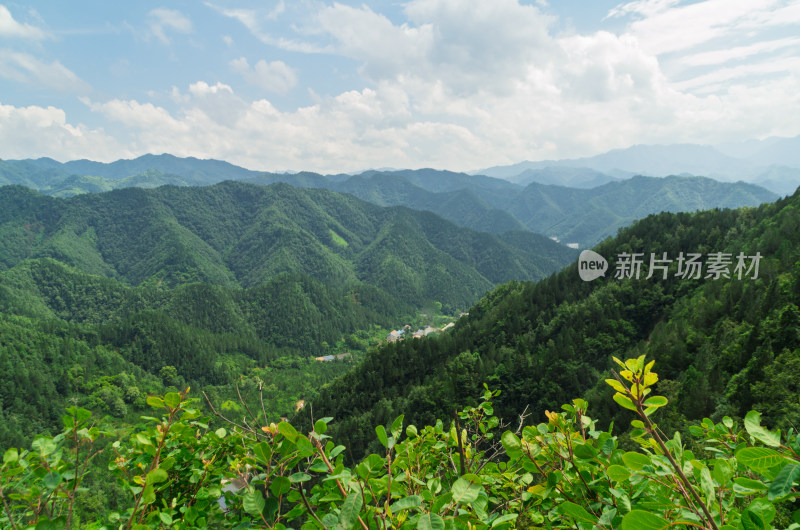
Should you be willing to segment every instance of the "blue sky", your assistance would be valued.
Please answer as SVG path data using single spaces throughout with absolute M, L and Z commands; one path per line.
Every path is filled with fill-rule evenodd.
M 106 161 L 154 153 L 222 159 L 258 170 L 356 171 L 372 167 L 428 167 L 467 170 L 522 161 L 586 156 L 636 144 L 692 143 L 711 144 L 800 133 L 800 0 L 640 0 L 625 2 L 598 0 L 415 0 L 408 2 L 331 2 L 311 0 L 225 0 L 162 2 L 48 1 L 0 2 L 0 159 L 50 156 L 59 160 L 83 158 Z

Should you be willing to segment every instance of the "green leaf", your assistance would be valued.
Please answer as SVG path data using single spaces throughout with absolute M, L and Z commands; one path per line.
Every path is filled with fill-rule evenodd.
M 631 399 L 624 395 L 620 393 L 615 393 L 613 398 L 618 404 L 627 409 L 635 411 L 637 410 Z
M 796 481 L 800 480 L 800 465 L 796 464 L 789 464 L 784 466 L 769 486 L 768 495 L 768 500 L 775 500 L 790 494 L 792 491 L 793 486 Z
M 257 461 L 263 464 L 268 464 L 269 461 L 272 454 L 272 449 L 268 443 L 264 442 L 260 442 L 253 447 L 253 455 Z
M 55 472 L 50 472 L 46 474 L 43 481 L 45 486 L 49 489 L 53 490 L 57 488 L 62 481 L 62 477 L 59 473 Z
M 779 453 L 771 449 L 759 447 L 744 447 L 736 452 L 737 461 L 750 469 L 760 472 L 764 471 L 781 464 L 785 462 L 786 458 Z
M 317 420 L 314 425 L 314 431 L 319 434 L 324 434 L 327 430 L 327 423 L 321 420 Z
M 168 475 L 166 471 L 160 468 L 156 468 L 148 473 L 146 477 L 146 484 L 148 485 L 155 484 L 166 481 L 168 477 Z
M 3 464 L 13 464 L 17 462 L 19 458 L 19 454 L 17 448 L 10 448 L 4 453 L 3 460 Z
M 593 446 L 586 444 L 575 444 L 573 448 L 573 452 L 578 458 L 586 460 L 595 458 L 597 454 L 597 450 Z
M 394 421 L 391 425 L 390 430 L 393 436 L 393 437 L 397 439 L 401 432 L 404 419 L 404 415 L 399 415 Z
M 518 518 L 518 514 L 506 514 L 499 517 L 493 521 L 491 527 L 494 528 L 502 524 L 507 522 L 514 521 Z
M 303 472 L 298 472 L 291 475 L 290 474 L 289 480 L 293 483 L 305 482 L 306 481 L 311 480 L 311 476 Z
M 626 452 L 622 457 L 623 461 L 628 468 L 635 471 L 641 470 L 644 466 L 652 465 L 650 458 L 646 455 L 640 453 L 632 452 Z
M 649 512 L 641 510 L 633 510 L 623 517 L 620 527 L 621 530 L 660 530 L 670 528 L 670 522 L 659 516 Z
M 421 516 L 417 523 L 417 530 L 444 530 L 445 524 L 443 520 L 439 515 L 432 513 L 428 514 L 426 513 Z
M 174 410 L 180 405 L 181 397 L 179 393 L 171 392 L 164 395 L 164 401 L 167 407 Z
M 342 506 L 339 517 L 339 527 L 345 530 L 351 529 L 357 520 L 357 518 L 362 506 L 362 500 L 361 495 L 357 492 L 353 492 L 346 499 Z
M 165 525 L 170 526 L 173 522 L 172 516 L 168 513 L 161 512 L 160 514 L 159 512 L 159 518 L 161 522 Z
M 508 457 L 513 459 L 519 457 L 522 453 L 520 440 L 517 435 L 510 431 L 505 431 L 501 437 L 501 442 L 505 450 Z
M 760 425 L 761 415 L 758 411 L 749 411 L 745 417 L 744 424 L 747 431 L 750 435 L 763 443 L 771 447 L 780 447 L 780 431 L 774 432 L 769 431 Z
M 283 421 L 277 425 L 278 430 L 285 438 L 294 443 L 296 440 L 299 434 L 293 426 L 287 422 Z
M 147 484 L 143 491 L 141 499 L 141 503 L 147 505 L 152 504 L 155 500 L 155 492 L 153 484 Z
M 164 408 L 165 404 L 165 400 L 157 396 L 148 396 L 146 400 L 147 404 L 156 409 Z
M 626 387 L 620 383 L 620 382 L 615 379 L 606 379 L 605 382 L 611 386 L 615 391 L 624 395 L 627 391 Z
M 388 448 L 388 439 L 386 431 L 383 425 L 378 425 L 375 429 L 378 439 L 383 446 Z
M 259 490 L 254 490 L 247 493 L 243 496 L 243 507 L 245 511 L 251 515 L 257 516 L 261 514 L 265 506 L 265 501 L 262 492 Z
M 473 474 L 466 474 L 455 481 L 451 489 L 453 501 L 457 503 L 468 504 L 476 500 L 482 489 L 481 486 L 481 479 L 477 476 Z
M 710 471 L 706 466 L 701 469 L 701 476 L 700 481 L 703 492 L 706 497 L 706 505 L 708 506 L 714 502 L 715 496 L 715 489 L 712 477 Z
M 415 495 L 410 495 L 412 496 L 405 497 L 397 501 L 390 506 L 392 513 L 398 512 L 402 510 L 418 507 L 420 507 L 422 503 L 422 497 Z
M 288 478 L 281 476 L 276 476 L 272 481 L 269 487 L 274 496 L 278 497 L 290 491 L 291 486 L 291 482 Z
M 225 437 L 227 434 L 227 432 L 225 428 L 220 427 L 220 428 L 215 431 L 215 435 L 219 438 L 221 439 Z
M 627 468 L 619 465 L 612 465 L 607 468 L 607 473 L 610 479 L 614 482 L 621 482 L 626 480 L 630 477 L 631 473 Z
M 661 407 L 667 405 L 668 401 L 666 397 L 660 396 L 651 396 L 643 402 L 644 406 L 653 407 Z
M 733 479 L 734 484 L 733 487 L 734 492 L 744 495 L 749 495 L 768 490 L 768 487 L 763 482 L 743 477 L 738 477 Z
M 590 514 L 581 506 L 571 502 L 564 502 L 557 508 L 558 512 L 573 518 L 578 522 L 582 522 L 594 526 L 598 519 Z

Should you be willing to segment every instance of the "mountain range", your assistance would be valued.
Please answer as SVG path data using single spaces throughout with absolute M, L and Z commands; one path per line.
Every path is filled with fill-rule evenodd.
M 590 168 L 550 167 L 523 170 L 517 183 L 505 179 L 430 169 L 412 170 L 368 171 L 357 175 L 324 175 L 308 172 L 289 174 L 259 173 L 214 160 L 181 159 L 170 155 L 148 156 L 132 160 L 122 160 L 108 164 L 85 161 L 68 162 L 62 165 L 50 159 L 15 161 L 0 161 L 0 183 L 23 185 L 57 197 L 132 187 L 151 188 L 167 184 L 178 186 L 200 186 L 224 180 L 235 180 L 264 185 L 282 182 L 298 187 L 327 189 L 347 193 L 380 206 L 405 206 L 413 209 L 431 211 L 456 224 L 475 230 L 499 234 L 510 231 L 530 230 L 582 248 L 593 245 L 639 218 L 663 211 L 689 211 L 706 208 L 752 206 L 775 199 L 776 195 L 754 185 L 742 183 L 722 183 L 701 177 L 633 178 L 618 180 Z M 560 180 L 570 182 L 572 187 L 556 185 Z M 73 171 L 91 172 L 87 174 L 72 174 Z
M 193 281 L 228 287 L 253 287 L 284 273 L 301 273 L 329 285 L 371 285 L 404 302 L 418 306 L 433 299 L 452 309 L 465 309 L 495 284 L 514 279 L 541 279 L 575 259 L 576 252 L 530 231 L 492 235 L 459 227 L 432 214 L 401 207 L 383 208 L 347 195 L 319 189 L 303 189 L 282 183 L 266 186 L 229 181 L 212 186 L 182 187 L 166 186 L 150 190 L 127 188 L 100 194 L 84 194 L 65 199 L 46 196 L 22 187 L 0 187 L 0 268 L 11 268 L 25 259 L 50 257 L 89 273 L 120 280 L 130 285 L 161 285 L 172 287 Z
M 597 185 L 617 179 L 640 175 L 659 177 L 674 175 L 693 175 L 704 176 L 727 182 L 744 181 L 759 185 L 779 194 L 792 194 L 800 183 L 800 136 L 791 138 L 770 138 L 766 140 L 725 144 L 716 147 L 691 144 L 651 145 L 636 145 L 628 148 L 613 150 L 596 156 L 563 160 L 527 161 L 505 166 L 497 166 L 479 170 L 473 173 L 501 178 L 520 183 L 552 183 L 553 174 L 562 176 L 561 184 L 572 185 Z

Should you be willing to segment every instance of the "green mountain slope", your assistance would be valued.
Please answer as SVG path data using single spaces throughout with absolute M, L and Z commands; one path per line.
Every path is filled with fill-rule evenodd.
M 357 456 L 374 437 L 367 426 L 384 423 L 404 412 L 407 421 L 425 423 L 443 417 L 480 394 L 483 382 L 503 391 L 494 409 L 509 422 L 529 403 L 536 418 L 578 395 L 588 396 L 593 416 L 625 426 L 627 418 L 615 407 L 603 379 L 609 375 L 612 354 L 622 358 L 645 354 L 660 366 L 661 390 L 672 402 L 660 424 L 665 431 L 684 427 L 681 419 L 695 420 L 704 417 L 740 416 L 752 407 L 762 411 L 770 424 L 785 427 L 800 423 L 800 256 L 800 194 L 755 209 L 719 210 L 649 216 L 596 247 L 597 252 L 609 259 L 610 274 L 591 283 L 580 280 L 576 264 L 539 283 L 507 283 L 486 296 L 452 331 L 437 338 L 405 340 L 370 354 L 358 368 L 325 388 L 313 408 L 316 415 L 333 416 L 338 422 L 333 432 L 347 441 Z M 675 277 L 677 262 L 670 263 L 670 277 L 646 279 L 650 252 L 661 258 L 663 251 L 674 260 L 682 253 L 732 253 L 734 268 L 738 253 L 763 255 L 757 277 L 688 279 Z M 642 252 L 645 260 L 640 279 L 613 278 L 620 253 Z
M 400 301 L 417 305 L 436 299 L 452 309 L 466 308 L 495 284 L 512 279 L 539 279 L 574 259 L 575 253 L 540 236 L 505 240 L 458 227 L 434 215 L 402 208 L 382 208 L 348 196 L 318 189 L 301 189 L 282 184 L 265 187 L 228 181 L 211 187 L 163 187 L 152 190 L 128 188 L 101 194 L 87 194 L 64 199 L 49 198 L 21 188 L 0 188 L 0 243 L 3 249 L 1 266 L 7 269 L 27 258 L 51 257 L 90 273 L 117 279 L 131 285 L 161 285 L 167 287 L 196 282 L 232 287 L 254 287 L 280 274 L 299 273 L 333 285 L 374 285 Z

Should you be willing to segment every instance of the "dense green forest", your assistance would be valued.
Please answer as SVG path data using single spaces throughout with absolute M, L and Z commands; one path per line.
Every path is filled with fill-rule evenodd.
M 148 284 L 172 287 L 194 281 L 229 287 L 253 287 L 284 273 L 301 273 L 327 284 L 360 286 L 365 283 L 404 303 L 419 306 L 436 299 L 450 311 L 466 309 L 495 284 L 514 279 L 540 279 L 572 261 L 577 253 L 540 236 L 528 232 L 501 237 L 457 227 L 432 214 L 400 208 L 381 208 L 349 196 L 324 190 L 300 189 L 283 184 L 266 187 L 226 181 L 215 186 L 184 188 L 168 186 L 150 190 L 132 188 L 62 199 L 48 197 L 21 187 L 0 187 L 0 269 L 12 267 L 28 258 L 51 257 L 88 273 L 114 278 L 132 285 Z
M 610 261 L 610 273 L 590 283 L 580 280 L 576 264 L 538 283 L 510 282 L 487 294 L 447 336 L 394 343 L 370 353 L 357 368 L 322 389 L 314 409 L 316 415 L 336 418 L 330 430 L 358 456 L 375 449 L 372 426 L 386 423 L 401 413 L 414 423 L 425 424 L 447 416 L 456 408 L 475 399 L 484 383 L 503 392 L 494 404 L 498 417 L 515 418 L 526 406 L 538 416 L 579 395 L 596 404 L 594 415 L 602 425 L 625 424 L 626 415 L 615 407 L 603 379 L 609 377 L 611 355 L 646 355 L 660 364 L 661 388 L 673 404 L 661 420 L 664 430 L 685 429 L 683 420 L 718 419 L 726 415 L 742 417 L 751 407 L 760 410 L 770 425 L 784 428 L 800 426 L 800 193 L 757 208 L 652 215 L 594 248 Z M 671 264 L 668 279 L 646 278 L 650 252 L 660 258 L 664 252 L 674 260 L 682 253 L 762 254 L 757 278 L 676 278 L 677 262 Z M 641 278 L 618 279 L 613 276 L 618 255 L 640 251 L 645 257 Z

